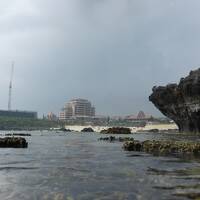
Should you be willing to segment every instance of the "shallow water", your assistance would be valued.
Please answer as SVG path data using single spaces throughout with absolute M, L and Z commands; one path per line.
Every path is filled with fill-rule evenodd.
M 58 200 L 130 200 L 138 199 L 139 200 L 162 200 L 195 199 L 194 193 L 200 193 L 200 164 L 198 160 L 187 159 L 172 157 L 156 157 L 148 154 L 137 152 L 126 152 L 121 148 L 123 144 L 118 142 L 112 143 L 97 140 L 103 135 L 98 134 L 82 133 L 67 133 L 45 132 L 31 132 L 32 136 L 26 137 L 30 146 L 26 149 L 0 149 L 0 199 L 7 200 L 34 200 L 38 199 L 49 200 L 53 199 Z M 153 139 L 172 138 L 181 140 L 186 138 L 190 140 L 199 140 L 198 136 L 191 136 L 148 134 L 140 134 L 131 135 L 136 139 L 142 140 Z

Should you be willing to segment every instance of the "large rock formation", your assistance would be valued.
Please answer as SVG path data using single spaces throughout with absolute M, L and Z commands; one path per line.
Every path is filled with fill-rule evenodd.
M 180 132 L 196 132 L 200 133 L 200 69 L 191 72 L 186 78 L 181 78 L 179 84 L 170 84 L 166 86 L 153 87 L 153 92 L 149 98 L 150 101 L 166 116 L 172 119 L 178 126 Z

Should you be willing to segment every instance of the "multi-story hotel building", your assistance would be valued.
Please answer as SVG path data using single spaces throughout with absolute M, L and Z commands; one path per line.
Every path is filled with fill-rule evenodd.
M 91 102 L 85 99 L 72 99 L 72 100 L 66 103 L 62 111 L 61 113 L 60 111 L 59 119 L 61 120 L 65 120 L 73 118 L 86 117 L 94 117 L 95 115 L 95 109 L 92 105 Z

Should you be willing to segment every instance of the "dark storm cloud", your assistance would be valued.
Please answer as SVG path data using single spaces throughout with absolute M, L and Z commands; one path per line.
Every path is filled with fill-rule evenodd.
M 153 106 L 148 101 L 148 96 L 151 92 L 151 88 L 155 85 L 178 81 L 181 76 L 185 76 L 190 70 L 199 67 L 200 39 L 199 12 L 200 2 L 196 0 L 174 0 L 164 1 L 156 0 L 152 1 L 146 0 L 141 1 L 131 0 L 36 0 L 9 0 L 0 4 L 0 62 L 1 76 L 0 83 L 2 95 L 0 102 L 1 108 L 6 108 L 7 102 L 8 86 L 11 60 L 15 60 L 15 69 L 13 97 L 13 108 L 38 110 L 41 114 L 50 111 L 58 112 L 66 100 L 76 97 L 89 98 L 95 105 L 99 114 L 127 114 L 134 113 L 141 109 L 150 113 L 157 113 Z

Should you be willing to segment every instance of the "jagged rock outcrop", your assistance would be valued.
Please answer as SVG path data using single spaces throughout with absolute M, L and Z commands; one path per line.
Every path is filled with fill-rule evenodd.
M 179 132 L 191 132 L 200 133 L 200 69 L 191 72 L 186 78 L 181 78 L 179 84 L 170 84 L 166 86 L 153 87 L 153 92 L 149 98 L 150 101 L 166 116 L 172 119 L 176 123 L 179 128 Z

